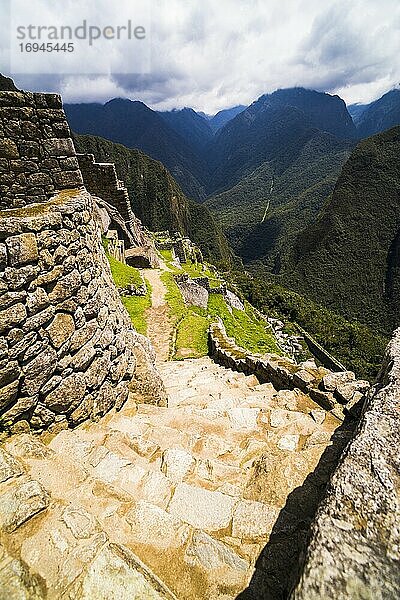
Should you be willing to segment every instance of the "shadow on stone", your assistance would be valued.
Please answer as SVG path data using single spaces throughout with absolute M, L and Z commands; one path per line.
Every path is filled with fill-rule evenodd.
M 328 483 L 348 442 L 351 438 L 357 423 L 354 419 L 346 418 L 342 425 L 336 430 L 331 439 L 332 444 L 325 449 L 315 470 L 307 476 L 302 486 L 296 488 L 288 495 L 286 503 L 282 509 L 272 530 L 270 538 L 257 560 L 254 573 L 248 587 L 237 596 L 236 600 L 286 600 L 297 582 L 302 556 L 306 548 L 310 526 L 319 504 L 323 498 Z

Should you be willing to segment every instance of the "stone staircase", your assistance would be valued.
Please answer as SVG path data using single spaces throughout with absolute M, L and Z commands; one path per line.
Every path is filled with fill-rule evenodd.
M 21 432 L 3 442 L 0 457 L 0 600 L 30 598 L 95 599 L 233 599 L 247 586 L 253 574 L 255 562 L 265 545 L 288 496 L 315 468 L 340 422 L 298 390 L 276 392 L 271 384 L 259 384 L 257 379 L 216 365 L 208 357 L 203 359 L 160 363 L 159 368 L 170 398 L 168 409 L 128 401 L 119 412 L 112 411 L 97 423 L 87 422 L 74 430 L 68 429 L 40 438 Z

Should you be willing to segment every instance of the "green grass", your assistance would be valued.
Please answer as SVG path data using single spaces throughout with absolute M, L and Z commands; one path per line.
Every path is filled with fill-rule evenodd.
M 226 303 L 221 295 L 217 294 L 209 294 L 208 311 L 211 316 L 219 316 L 223 320 L 228 337 L 233 337 L 238 345 L 251 352 L 260 353 L 271 353 L 282 354 L 277 344 L 273 334 L 269 333 L 263 321 L 257 315 L 249 303 L 245 301 L 245 311 L 241 311 L 237 309 L 233 309 L 231 314 Z
M 146 296 L 138 296 L 122 297 L 121 299 L 128 312 L 134 326 L 139 333 L 146 335 L 147 331 L 147 323 L 145 317 L 146 310 L 151 306 L 151 287 L 148 281 L 145 281 L 147 290 Z
M 175 359 L 194 358 L 199 358 L 208 354 L 207 332 L 209 325 L 209 320 L 205 317 L 200 315 L 189 309 L 187 314 L 180 322 L 177 330 Z
M 143 282 L 142 278 L 138 269 L 134 268 L 122 263 L 111 256 L 108 253 L 107 256 L 110 266 L 112 274 L 113 279 L 117 287 L 124 288 L 128 287 L 128 285 L 133 285 L 137 287 L 141 286 Z
M 210 294 L 207 310 L 196 307 L 186 306 L 172 273 L 165 272 L 160 276 L 167 289 L 166 299 L 170 309 L 170 316 L 173 326 L 177 328 L 174 358 L 177 359 L 201 357 L 207 355 L 207 332 L 209 324 L 218 316 L 223 320 L 228 336 L 235 338 L 237 344 L 251 352 L 262 353 L 274 353 L 281 354 L 274 337 L 266 328 L 264 323 L 257 315 L 248 302 L 245 303 L 245 311 L 233 309 L 231 313 L 223 297 L 218 294 Z

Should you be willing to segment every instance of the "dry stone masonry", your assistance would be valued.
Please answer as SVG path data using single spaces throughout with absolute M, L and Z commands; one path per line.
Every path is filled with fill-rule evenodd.
M 0 422 L 2 429 L 12 429 L 16 423 L 39 430 L 47 429 L 54 430 L 81 422 L 87 418 L 97 418 L 113 407 L 120 408 L 127 398 L 129 391 L 148 395 L 151 401 L 165 403 L 165 394 L 154 364 L 154 355 L 147 340 L 134 331 L 128 315 L 120 302 L 101 243 L 104 221 L 101 209 L 85 187 L 59 96 L 21 92 L 1 92 L 0 97 L 0 167 L 1 171 L 0 228 Z M 105 200 L 115 201 L 110 186 L 110 198 L 104 193 Z
M 136 217 L 132 211 L 128 192 L 123 183 L 118 178 L 114 163 L 99 163 L 95 162 L 94 154 L 76 154 L 77 158 L 85 186 L 89 193 L 103 201 L 99 205 L 104 205 L 114 226 L 117 226 L 120 235 L 125 241 L 127 247 L 136 246 L 142 246 L 149 243 L 141 223 Z
M 75 424 L 87 418 L 96 418 L 115 406 L 119 408 L 126 400 L 136 367 L 135 353 L 142 340 L 133 329 L 113 283 L 107 261 L 101 245 L 100 230 L 95 219 L 94 201 L 86 191 L 69 191 L 61 193 L 47 203 L 1 212 L 0 219 L 2 266 L 0 279 L 1 299 L 0 325 L 1 363 L 1 423 L 5 427 L 23 419 L 36 429 L 46 428 L 55 423 Z
M 322 366 L 318 367 L 312 359 L 299 364 L 285 357 L 280 357 L 276 355 L 253 355 L 235 344 L 235 340 L 228 337 L 222 323 L 213 323 L 209 329 L 209 352 L 213 359 L 220 364 L 248 375 L 253 374 L 262 382 L 272 382 L 276 389 L 298 389 L 309 396 L 325 410 L 330 411 L 339 419 L 343 421 L 345 413 L 358 416 L 370 386 L 369 382 L 361 380 L 356 380 L 354 373 L 349 371 L 337 372 L 332 372 Z
M 33 203 L 46 201 L 58 190 L 76 188 L 82 186 L 83 182 L 70 132 L 59 95 L 23 92 L 2 92 L 0 96 L 0 210 L 21 206 Z

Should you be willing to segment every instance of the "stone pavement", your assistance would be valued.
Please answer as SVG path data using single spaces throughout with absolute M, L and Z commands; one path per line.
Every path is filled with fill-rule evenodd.
M 164 408 L 145 404 L 136 406 L 130 399 L 118 413 L 114 410 L 96 423 L 88 422 L 73 430 L 69 429 L 40 438 L 22 432 L 7 439 L 1 446 L 0 463 L 0 600 L 15 600 L 23 598 L 102 599 L 176 598 L 183 600 L 206 598 L 233 599 L 247 586 L 254 572 L 254 566 L 289 495 L 315 468 L 339 422 L 299 391 L 275 391 L 271 384 L 259 385 L 255 377 L 233 372 L 204 359 L 160 363 L 159 368 L 169 394 L 169 406 Z

